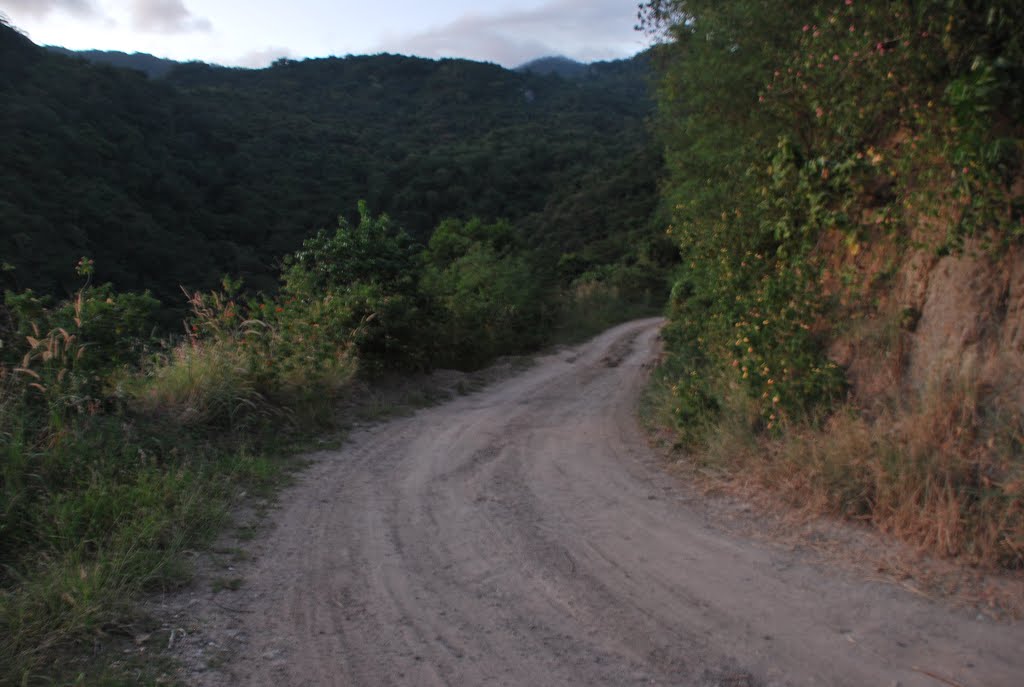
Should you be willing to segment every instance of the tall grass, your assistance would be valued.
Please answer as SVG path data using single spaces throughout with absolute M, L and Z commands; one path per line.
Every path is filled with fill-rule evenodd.
M 224 426 L 215 442 L 175 419 L 157 418 L 124 413 L 66 416 L 58 427 L 34 425 L 33 410 L 39 407 L 30 396 L 19 398 L 7 384 L 0 405 L 0 450 L 3 456 L 0 555 L 0 684 L 43 684 L 77 675 L 82 670 L 81 657 L 89 655 L 95 642 L 112 635 L 139 633 L 133 601 L 141 591 L 179 586 L 188 578 L 181 553 L 206 542 L 224 517 L 236 491 L 271 480 L 282 465 L 267 469 L 267 460 L 242 448 L 246 444 L 260 444 L 260 437 L 243 436 Z
M 140 365 L 111 364 L 111 356 L 90 356 L 89 342 L 81 340 L 83 293 L 78 294 L 74 330 L 55 326 L 45 333 L 33 324 L 20 360 L 0 367 L 0 684 L 101 684 L 111 676 L 109 661 L 94 662 L 95 647 L 107 647 L 109 637 L 140 635 L 145 622 L 133 602 L 145 591 L 178 587 L 189 579 L 183 551 L 203 546 L 214 535 L 239 492 L 268 488 L 287 470 L 286 445 L 306 429 L 327 427 L 334 399 L 352 384 L 356 369 L 345 340 L 322 342 L 309 361 L 311 348 L 302 344 L 309 328 L 296 313 L 290 328 L 238 319 L 239 305 L 224 295 L 194 301 L 193 335 L 176 345 L 154 350 Z
M 230 343 L 214 341 L 210 343 L 193 342 L 180 344 L 165 357 L 152 366 L 147 376 L 138 380 L 132 392 L 134 404 L 140 412 L 153 416 L 165 416 L 184 426 L 223 426 L 234 432 L 257 418 L 270 414 L 270 405 L 258 388 L 258 381 L 252 373 L 245 357 Z

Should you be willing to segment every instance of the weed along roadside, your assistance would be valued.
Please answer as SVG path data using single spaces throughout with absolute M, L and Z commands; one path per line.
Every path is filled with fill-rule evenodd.
M 161 664 L 144 660 L 167 640 L 135 604 L 144 595 L 188 585 L 190 553 L 210 546 L 242 499 L 271 497 L 301 462 L 293 458 L 297 451 L 339 440 L 351 422 L 379 417 L 475 388 L 488 376 L 452 372 L 454 386 L 425 373 L 439 362 L 464 362 L 473 369 L 504 355 L 533 350 L 559 332 L 560 338 L 584 336 L 647 305 L 607 302 L 595 309 L 590 288 L 576 313 L 574 295 L 538 292 L 525 262 L 464 241 L 480 274 L 503 275 L 462 294 L 443 272 L 461 258 L 456 250 L 425 268 L 418 249 L 384 218 L 371 218 L 365 211 L 359 224 L 311 239 L 289 266 L 278 297 L 246 296 L 239 283 L 226 278 L 221 291 L 187 294 L 191 311 L 184 338 L 154 338 L 151 322 L 159 304 L 147 294 L 118 293 L 109 285 L 93 285 L 93 263 L 85 258 L 77 266 L 82 285 L 70 300 L 55 302 L 30 292 L 6 294 L 0 379 L 0 439 L 3 449 L 0 555 L 0 673 L 5 683 L 153 681 L 167 672 Z M 229 590 L 245 583 L 228 574 L 215 584 Z M 442 344 L 462 341 L 462 354 Z M 564 317 L 572 331 L 555 326 Z

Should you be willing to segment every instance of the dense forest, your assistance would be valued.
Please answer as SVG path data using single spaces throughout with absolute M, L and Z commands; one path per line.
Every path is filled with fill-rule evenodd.
M 643 233 L 655 205 L 659 157 L 646 135 L 645 122 L 653 110 L 648 57 L 588 66 L 584 77 L 571 79 L 462 60 L 430 60 L 390 55 L 277 62 L 264 70 L 231 69 L 199 63 L 174 64 L 159 78 L 39 48 L 9 27 L 0 33 L 0 92 L 4 101 L 0 134 L 0 251 L 11 266 L 7 286 L 65 295 L 73 289 L 72 266 L 84 254 L 96 261 L 97 279 L 124 289 L 149 289 L 163 301 L 178 301 L 179 287 L 209 288 L 225 274 L 242 278 L 250 289 L 273 290 L 282 258 L 318 229 L 333 226 L 340 213 L 353 220 L 357 202 L 364 199 L 374 213 L 386 213 L 422 244 L 444 218 L 508 220 L 548 257 L 569 253 L 580 270 L 620 257 L 628 235 Z M 586 178 L 604 180 L 605 193 L 595 197 Z M 86 55 L 109 63 L 109 53 Z
M 49 50 L 56 53 L 75 58 L 81 58 L 93 63 L 102 64 L 140 71 L 152 78 L 162 77 L 182 63 L 177 61 L 158 57 L 145 53 L 127 53 L 119 51 L 86 50 L 82 51 L 76 51 L 58 46 L 44 46 Z

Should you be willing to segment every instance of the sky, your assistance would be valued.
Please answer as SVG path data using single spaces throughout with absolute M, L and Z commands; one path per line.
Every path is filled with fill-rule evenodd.
M 39 45 L 58 45 L 73 49 L 93 49 L 143 52 L 178 60 L 196 59 L 232 66 L 262 67 L 281 57 L 296 59 L 334 55 L 396 53 L 434 58 L 461 57 L 514 67 L 535 58 L 559 54 L 585 62 L 629 57 L 648 46 L 645 35 L 635 31 L 637 0 L 434 0 L 428 2 L 349 0 L 0 0 L 0 13 Z

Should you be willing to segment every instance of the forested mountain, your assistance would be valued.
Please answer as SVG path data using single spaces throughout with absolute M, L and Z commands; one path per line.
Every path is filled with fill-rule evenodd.
M 585 75 L 589 69 L 588 65 L 584 64 L 563 56 L 552 56 L 535 59 L 516 68 L 518 72 L 531 72 L 539 74 L 556 74 L 563 77 L 572 78 Z
M 274 289 L 280 260 L 320 227 L 334 226 L 338 213 L 351 213 L 362 198 L 375 213 L 384 211 L 422 243 L 444 218 L 508 219 L 555 260 L 569 250 L 578 269 L 592 268 L 609 255 L 608 241 L 636 247 L 628 233 L 642 230 L 656 203 L 655 178 L 661 163 L 647 141 L 644 124 L 651 108 L 647 57 L 590 66 L 586 80 L 519 72 L 463 60 L 436 61 L 391 55 L 282 61 L 265 70 L 232 69 L 197 63 L 178 64 L 158 80 L 135 71 L 91 63 L 37 47 L 10 27 L 0 26 L 0 205 L 0 252 L 9 266 L 6 286 L 66 294 L 74 280 L 71 268 L 82 254 L 95 258 L 97 278 L 125 289 L 151 289 L 164 300 L 177 300 L 179 284 L 206 289 L 226 273 L 242 277 L 250 288 Z M 601 179 L 606 191 L 599 198 L 580 190 L 584 178 Z
M 174 60 L 159 57 L 146 53 L 127 53 L 120 51 L 106 51 L 96 50 L 74 51 L 58 46 L 43 46 L 48 50 L 71 57 L 79 58 L 95 63 L 137 70 L 143 72 L 152 78 L 159 78 L 164 76 L 180 63 Z

